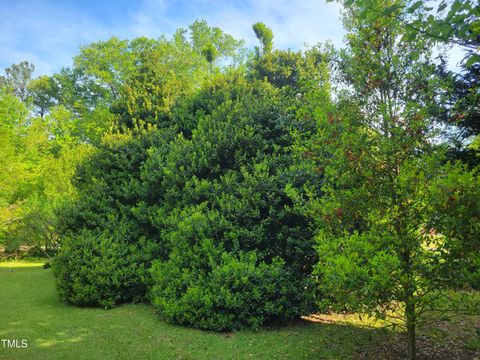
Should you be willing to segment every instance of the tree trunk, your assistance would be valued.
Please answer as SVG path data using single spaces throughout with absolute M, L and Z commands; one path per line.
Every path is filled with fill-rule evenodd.
M 415 309 L 415 305 L 412 299 L 406 300 L 406 309 L 405 313 L 406 317 L 407 335 L 408 353 L 408 360 L 416 360 L 416 328 Z

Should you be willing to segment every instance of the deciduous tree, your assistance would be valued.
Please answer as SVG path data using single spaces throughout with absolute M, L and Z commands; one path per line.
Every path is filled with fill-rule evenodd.
M 442 148 L 434 141 L 436 133 L 431 108 L 435 107 L 436 91 L 439 87 L 430 58 L 430 40 L 425 38 L 409 39 L 404 26 L 395 16 L 388 17 L 380 16 L 388 9 L 395 15 L 404 8 L 404 2 L 364 0 L 347 3 L 343 20 L 347 29 L 347 49 L 340 52 L 339 72 L 346 87 L 339 95 L 338 108 L 320 119 L 321 129 L 315 142 L 298 147 L 301 152 L 306 152 L 323 175 L 323 183 L 312 185 L 311 192 L 320 186 L 322 197 L 313 196 L 308 209 L 319 224 L 318 245 L 319 262 L 316 269 L 320 286 L 326 296 L 332 296 L 340 307 L 368 313 L 382 318 L 395 317 L 406 328 L 409 359 L 416 358 L 415 330 L 425 311 L 432 310 L 432 299 L 456 281 L 456 275 L 465 270 L 465 263 L 456 249 L 479 248 L 478 240 L 461 230 L 467 212 L 473 228 L 478 228 L 478 175 L 474 172 L 470 173 L 460 164 L 445 165 Z M 472 267 L 466 271 L 478 275 L 478 262 L 469 251 Z M 444 206 L 452 206 L 447 213 Z M 459 187 L 452 187 L 454 181 Z

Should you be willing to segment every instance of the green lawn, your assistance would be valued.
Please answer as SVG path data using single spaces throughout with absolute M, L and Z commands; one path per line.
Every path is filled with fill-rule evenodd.
M 28 348 L 4 348 L 0 340 L 0 359 L 46 359 L 50 360 L 63 359 L 210 359 L 338 359 L 381 358 L 370 355 L 392 340 L 399 347 L 397 335 L 389 335 L 383 330 L 359 325 L 341 323 L 335 316 L 323 323 L 303 321 L 291 326 L 267 328 L 257 331 L 244 331 L 236 333 L 218 334 L 171 325 L 160 320 L 151 306 L 139 304 L 121 306 L 111 310 L 92 308 L 80 308 L 67 305 L 57 299 L 51 270 L 45 270 L 38 264 L 2 263 L 0 267 L 0 339 L 27 339 Z M 382 352 L 389 353 L 389 344 Z

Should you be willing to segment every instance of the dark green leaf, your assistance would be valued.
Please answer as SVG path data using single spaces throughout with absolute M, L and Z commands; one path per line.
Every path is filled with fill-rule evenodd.
M 442 2 L 439 6 L 437 10 L 437 13 L 443 11 L 447 6 L 448 5 L 444 2 Z
M 415 2 L 412 6 L 407 9 L 408 14 L 409 13 L 413 13 L 422 6 L 423 2 L 424 1 L 419 1 Z

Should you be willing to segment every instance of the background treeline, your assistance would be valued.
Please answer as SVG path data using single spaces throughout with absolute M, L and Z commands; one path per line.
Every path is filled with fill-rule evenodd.
M 440 299 L 452 289 L 480 288 L 480 187 L 478 172 L 480 10 L 470 1 L 443 2 L 431 9 L 423 1 L 344 1 L 343 19 L 348 33 L 344 50 L 326 44 L 298 52 L 273 49 L 273 32 L 261 22 L 252 27 L 261 45 L 250 52 L 242 42 L 200 20 L 176 32 L 171 38 L 122 40 L 116 38 L 82 47 L 71 68 L 32 80 L 33 66 L 25 62 L 6 69 L 6 76 L 0 78 L 0 241 L 12 252 L 21 244 L 31 244 L 55 259 L 54 269 L 61 298 L 74 304 L 110 307 L 123 302 L 150 300 L 164 318 L 179 324 L 222 331 L 245 327 L 256 328 L 269 320 L 284 321 L 318 310 L 339 309 L 398 319 L 395 324 L 407 328 L 411 358 L 415 358 L 415 328 L 427 310 L 443 311 Z M 467 50 L 461 73 L 448 72 L 441 50 L 453 43 Z

